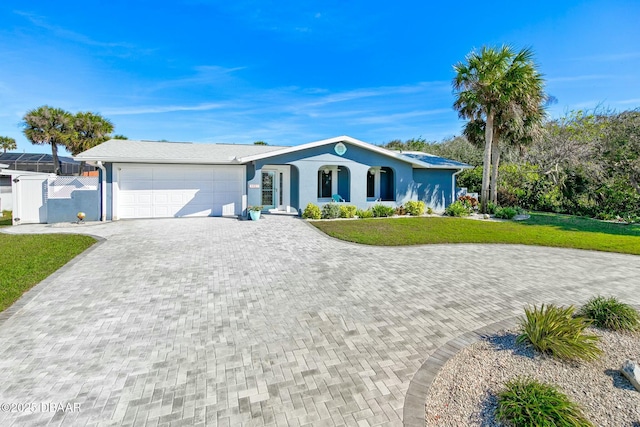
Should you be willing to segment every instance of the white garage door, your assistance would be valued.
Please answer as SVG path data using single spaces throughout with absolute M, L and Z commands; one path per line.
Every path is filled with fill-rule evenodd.
M 119 187 L 117 198 L 117 217 L 122 218 L 147 218 L 236 215 L 241 214 L 244 189 L 244 167 L 220 165 L 213 166 L 159 165 L 122 165 L 116 165 Z

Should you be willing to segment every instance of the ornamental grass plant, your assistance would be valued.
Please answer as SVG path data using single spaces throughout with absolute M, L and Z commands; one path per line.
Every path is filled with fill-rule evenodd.
M 561 307 L 542 304 L 540 308 L 536 306 L 525 308 L 525 316 L 521 321 L 521 328 L 522 332 L 517 339 L 516 343 L 530 345 L 538 351 L 563 360 L 594 360 L 602 353 L 597 344 L 600 338 L 596 335 L 585 333 L 585 329 L 590 325 L 590 321 L 582 317 L 574 316 L 575 306 Z
M 610 297 L 596 296 L 587 301 L 581 308 L 579 314 L 585 318 L 590 320 L 594 326 L 615 331 L 640 331 L 640 313 L 630 305 L 623 303 L 614 297 Z
M 529 378 L 521 378 L 517 377 L 507 383 L 504 390 L 499 393 L 496 414 L 497 419 L 509 425 L 521 427 L 557 426 L 576 427 L 593 427 L 592 423 L 585 418 L 580 407 L 552 385 L 548 385 Z

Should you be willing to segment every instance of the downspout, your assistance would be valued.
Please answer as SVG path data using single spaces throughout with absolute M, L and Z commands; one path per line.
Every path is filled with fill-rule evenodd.
M 456 176 L 465 170 L 463 169 L 459 169 L 458 171 L 453 174 L 452 175 L 452 203 L 456 201 Z
M 102 222 L 106 221 L 106 169 L 101 161 L 97 161 L 96 164 L 101 170 L 101 220 Z

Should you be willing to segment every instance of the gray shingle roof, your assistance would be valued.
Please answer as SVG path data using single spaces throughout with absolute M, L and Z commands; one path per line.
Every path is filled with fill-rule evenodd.
M 217 144 L 170 142 L 138 141 L 132 140 L 117 140 L 111 139 L 74 157 L 78 160 L 90 161 L 123 162 L 183 163 L 218 164 L 235 163 L 237 158 L 265 153 L 282 149 L 280 146 L 272 146 L 233 144 Z

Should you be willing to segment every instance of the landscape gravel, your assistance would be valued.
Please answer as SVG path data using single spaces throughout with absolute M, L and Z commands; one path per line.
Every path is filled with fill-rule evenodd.
M 498 395 L 506 382 L 517 376 L 527 376 L 545 383 L 554 384 L 572 400 L 581 406 L 586 417 L 596 426 L 640 426 L 640 394 L 619 371 L 626 359 L 640 361 L 640 335 L 636 334 L 613 332 L 597 329 L 588 329 L 601 337 L 599 347 L 604 351 L 599 359 L 591 362 L 563 362 L 550 357 L 538 354 L 531 349 L 515 343 L 518 332 L 510 330 L 491 335 L 461 351 L 447 362 L 440 371 L 431 386 L 426 403 L 426 426 L 478 426 L 487 427 L 504 425 L 494 419 Z

